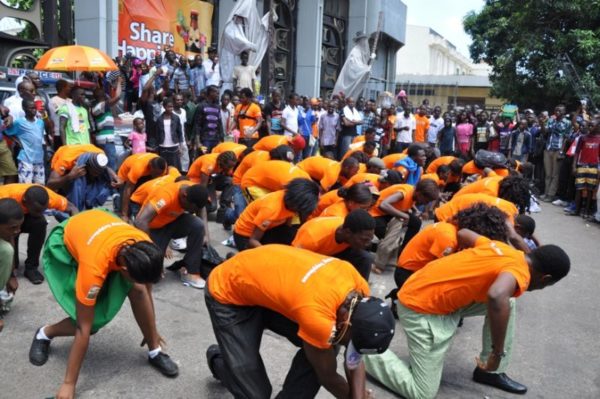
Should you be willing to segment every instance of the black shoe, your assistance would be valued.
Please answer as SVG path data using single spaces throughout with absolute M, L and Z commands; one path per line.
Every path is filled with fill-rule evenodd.
M 164 375 L 168 377 L 177 377 L 179 370 L 177 364 L 166 354 L 160 351 L 159 354 L 153 358 L 148 358 L 149 363 L 158 370 Z
M 209 346 L 206 352 L 207 362 L 209 369 L 216 380 L 221 380 L 215 371 L 214 366 L 214 361 L 219 357 L 221 357 L 220 349 L 218 345 L 214 344 Z
M 473 380 L 479 383 L 495 387 L 502 390 L 512 393 L 519 394 L 525 394 L 527 391 L 527 387 L 513 380 L 504 373 L 493 373 L 487 372 L 478 367 L 473 371 Z
M 222 224 L 224 221 L 227 208 L 223 206 L 220 206 L 216 213 L 216 222 L 220 224 Z
M 181 260 L 179 260 L 174 262 L 169 266 L 165 268 L 168 270 L 174 272 L 176 272 L 181 269 L 184 265 L 183 261 Z
M 44 276 L 40 273 L 38 269 L 37 268 L 35 269 L 26 269 L 24 273 L 24 275 L 32 284 L 37 285 L 41 284 L 44 280 Z
M 49 354 L 49 350 L 51 342 L 50 340 L 40 339 L 36 339 L 37 334 L 40 329 L 38 329 L 34 335 L 34 338 L 30 348 L 29 355 L 29 359 L 32 364 L 38 366 L 42 366 L 47 362 Z

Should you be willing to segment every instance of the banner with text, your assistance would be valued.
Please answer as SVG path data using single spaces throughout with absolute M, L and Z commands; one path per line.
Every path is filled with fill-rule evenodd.
M 207 2 L 198 0 L 119 0 L 119 54 L 123 56 L 128 53 L 138 58 L 147 60 L 153 58 L 156 53 L 164 50 L 164 46 L 170 46 L 177 54 L 184 54 L 190 57 L 200 53 L 204 54 L 211 43 L 212 37 L 212 25 L 213 5 Z

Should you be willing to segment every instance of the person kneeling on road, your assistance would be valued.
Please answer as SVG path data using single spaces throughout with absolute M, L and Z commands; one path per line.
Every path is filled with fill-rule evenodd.
M 28 357 L 32 365 L 43 366 L 48 359 L 51 341 L 54 337 L 74 336 L 64 380 L 57 394 L 56 398 L 73 398 L 81 366 L 88 347 L 90 336 L 108 323 L 116 316 L 124 301 L 128 296 L 136 320 L 141 330 L 149 350 L 148 357 L 150 364 L 168 377 L 175 377 L 178 373 L 178 366 L 161 349 L 160 343 L 162 339 L 157 330 L 150 284 L 160 281 L 163 269 L 163 252 L 152 242 L 147 234 L 124 222 L 117 216 L 107 211 L 96 209 L 83 212 L 68 219 L 54 228 L 49 236 L 44 249 L 43 259 L 44 269 L 51 291 L 68 316 L 57 324 L 43 326 L 35 333 Z
M 263 330 L 269 329 L 286 338 L 300 349 L 295 356 L 278 398 L 314 398 L 322 385 L 337 398 L 366 398 L 365 375 L 361 357 L 367 353 L 381 353 L 387 349 L 394 334 L 394 320 L 389 308 L 381 299 L 370 297 L 368 284 L 349 263 L 305 250 L 282 245 L 273 244 L 243 251 L 213 269 L 208 279 L 205 299 L 218 345 L 211 345 L 207 350 L 208 365 L 215 378 L 220 380 L 236 398 L 266 399 L 271 397 L 272 388 L 259 352 Z M 345 370 L 348 380 L 337 373 L 336 357 L 338 345 L 346 346 L 345 359 Z

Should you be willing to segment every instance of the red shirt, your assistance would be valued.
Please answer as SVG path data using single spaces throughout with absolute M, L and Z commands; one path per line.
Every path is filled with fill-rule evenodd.
M 588 135 L 580 138 L 579 151 L 579 155 L 577 159 L 577 165 L 598 165 L 600 162 L 600 136 Z

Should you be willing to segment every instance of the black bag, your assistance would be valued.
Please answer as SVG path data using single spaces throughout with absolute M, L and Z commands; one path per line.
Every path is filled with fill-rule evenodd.
M 499 152 L 494 152 L 481 149 L 477 151 L 475 155 L 474 162 L 478 168 L 483 169 L 487 167 L 492 169 L 499 168 L 506 168 L 507 160 L 505 155 Z
M 206 280 L 213 269 L 224 261 L 224 260 L 219 254 L 214 247 L 209 244 L 203 245 L 201 264 L 201 268 L 200 272 L 202 277 Z

